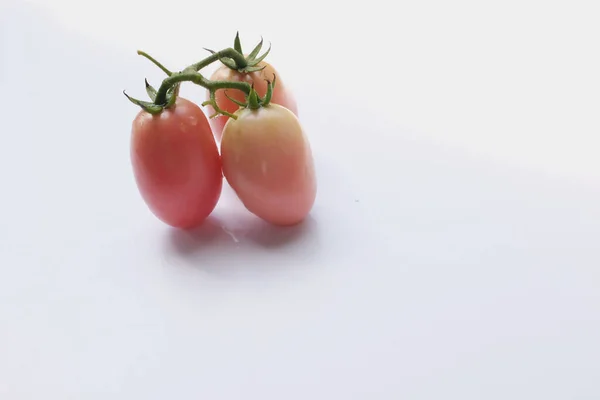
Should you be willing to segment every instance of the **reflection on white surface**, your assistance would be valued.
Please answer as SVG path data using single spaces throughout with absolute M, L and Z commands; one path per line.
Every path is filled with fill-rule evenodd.
M 482 147 L 469 153 L 452 146 L 420 140 L 420 132 L 442 131 L 449 118 L 440 102 L 453 97 L 452 84 L 468 88 L 496 84 L 484 74 L 427 90 L 413 101 L 399 93 L 397 106 L 376 103 L 377 87 L 366 104 L 348 96 L 348 88 L 340 86 L 326 96 L 311 96 L 316 89 L 329 87 L 317 66 L 308 65 L 305 77 L 290 65 L 291 50 L 274 43 L 274 55 L 300 93 L 302 121 L 310 136 L 319 176 L 319 192 L 314 210 L 306 223 L 288 230 L 268 226 L 247 213 L 227 188 L 216 211 L 202 228 L 186 232 L 173 230 L 158 222 L 145 207 L 136 190 L 129 163 L 129 128 L 136 111 L 122 96 L 121 89 L 143 94 L 143 78 L 160 79 L 158 71 L 108 40 L 101 44 L 62 26 L 33 7 L 13 3 L 0 17 L 2 62 L 0 107 L 4 116 L 0 154 L 2 220 L 0 224 L 0 399 L 91 399 L 371 399 L 554 400 L 599 398 L 600 276 L 600 197 L 597 171 L 586 171 L 595 142 L 587 130 L 598 126 L 575 122 L 580 145 L 558 138 L 568 130 L 557 124 L 553 143 L 566 143 L 565 154 L 581 155 L 581 168 L 564 160 L 543 162 L 554 150 L 527 153 L 516 163 L 500 156 L 487 158 Z M 452 117 L 485 133 L 531 119 L 486 120 L 488 113 L 472 125 L 462 118 L 471 111 Z M 316 40 L 294 39 L 277 23 L 264 35 L 296 45 Z M 435 83 L 450 78 L 432 65 L 413 81 L 412 95 L 428 73 Z M 575 82 L 597 83 L 584 66 Z M 426 46 L 446 32 L 441 30 L 424 41 L 422 52 L 440 50 Z M 377 39 L 373 36 L 341 45 L 345 50 Z M 458 111 L 470 92 L 464 92 L 448 109 Z M 187 87 L 184 93 L 199 100 L 203 91 Z M 594 117 L 582 108 L 578 111 L 588 124 Z M 316 30 L 330 9 L 316 16 Z M 416 68 L 407 59 L 402 74 Z M 540 120 L 541 127 L 561 119 Z M 343 70 L 345 79 L 355 72 Z M 473 110 L 492 109 L 483 104 Z

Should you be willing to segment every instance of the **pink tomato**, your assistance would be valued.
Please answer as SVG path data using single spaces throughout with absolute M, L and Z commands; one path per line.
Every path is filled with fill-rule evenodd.
M 180 228 L 192 228 L 202 223 L 215 207 L 221 194 L 223 177 L 218 149 L 206 116 L 195 103 L 178 97 L 174 105 L 155 115 L 143 110 L 139 112 L 132 124 L 132 131 L 130 153 L 135 178 L 139 191 L 150 209 L 160 220 L 172 226 Z

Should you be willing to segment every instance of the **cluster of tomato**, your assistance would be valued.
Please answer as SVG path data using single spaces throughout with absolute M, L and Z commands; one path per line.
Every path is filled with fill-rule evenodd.
M 152 102 L 141 101 L 125 95 L 142 109 L 132 122 L 131 159 L 137 186 L 144 200 L 154 215 L 167 224 L 179 228 L 192 228 L 201 224 L 215 208 L 221 195 L 224 177 L 247 209 L 258 217 L 277 225 L 292 225 L 301 222 L 310 212 L 316 197 L 316 178 L 311 148 L 297 116 L 297 106 L 293 95 L 282 83 L 273 67 L 264 60 L 270 49 L 260 56 L 262 41 L 248 54 L 243 53 L 238 35 L 234 47 L 222 50 L 179 72 L 172 72 L 146 53 L 138 51 L 168 74 L 157 91 L 146 82 L 146 90 Z M 213 114 L 208 118 L 197 104 L 179 96 L 179 87 L 184 82 L 191 82 L 205 88 L 207 99 L 203 104 Z M 214 62 L 223 64 L 207 80 L 199 70 Z

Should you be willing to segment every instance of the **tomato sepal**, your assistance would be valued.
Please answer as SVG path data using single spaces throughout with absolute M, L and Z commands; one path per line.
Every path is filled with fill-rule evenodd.
M 127 98 L 130 101 L 134 104 L 140 107 L 145 111 L 153 115 L 159 114 L 163 109 L 164 107 L 160 105 L 157 105 L 151 102 L 143 101 L 129 96 L 124 90 L 123 93 Z
M 262 55 L 258 56 L 263 45 L 264 41 L 262 37 L 260 41 L 246 57 L 244 56 L 238 31 L 234 40 L 234 44 L 233 49 L 240 54 L 237 61 L 229 57 L 220 57 L 219 60 L 226 66 L 231 69 L 244 73 L 248 73 L 260 71 L 266 67 L 257 65 L 266 58 L 271 49 L 271 45 L 269 42 L 269 47 Z M 210 49 L 204 48 L 206 50 L 210 52 L 214 55 L 216 52 Z
M 241 54 L 243 54 L 243 50 L 242 49 L 240 40 L 239 36 L 239 32 L 240 31 L 236 32 L 236 36 L 234 40 L 234 49 L 240 53 Z
M 261 39 L 260 41 L 251 52 L 248 56 L 248 59 L 255 59 L 261 49 L 263 44 L 263 39 L 261 35 Z
M 180 83 L 175 84 L 175 85 L 168 89 L 167 94 L 167 104 L 166 102 L 165 108 L 169 108 L 173 106 L 175 103 L 178 95 L 180 84 Z
M 264 65 L 259 67 L 257 66 L 250 66 L 243 69 L 242 72 L 247 73 L 255 72 L 264 70 L 266 67 L 266 65 Z
M 258 58 L 254 57 L 250 58 L 250 56 L 248 60 L 248 65 L 251 67 L 255 66 L 264 60 L 271 50 L 271 44 L 269 44 L 269 48 L 259 57 Z
M 156 98 L 156 93 L 157 95 L 156 89 L 149 84 L 147 80 L 148 79 L 145 79 L 145 83 L 146 91 L 151 100 L 154 101 Z
M 247 98 L 247 104 L 246 108 L 252 109 L 254 110 L 259 108 L 262 106 L 260 97 L 254 88 L 254 85 L 252 85 L 252 88 L 250 93 Z

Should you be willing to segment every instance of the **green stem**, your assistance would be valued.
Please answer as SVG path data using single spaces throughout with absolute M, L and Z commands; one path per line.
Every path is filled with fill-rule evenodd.
M 225 49 L 214 53 L 210 56 L 190 66 L 189 69 L 193 69 L 194 71 L 198 71 L 203 68 L 214 62 L 219 60 L 222 58 L 231 58 L 235 62 L 238 69 L 242 69 L 247 67 L 247 61 L 244 56 L 244 55 L 232 48 L 227 48 Z
M 173 73 L 165 67 L 159 62 L 151 56 L 145 52 L 138 49 L 137 54 L 142 56 L 146 58 L 156 65 L 158 67 L 169 76 Z
M 164 79 L 161 85 L 157 91 L 156 97 L 154 103 L 158 105 L 165 105 L 167 98 L 167 91 L 175 84 L 186 81 L 194 83 L 207 89 L 212 92 L 221 89 L 236 89 L 242 91 L 247 95 L 251 92 L 252 88 L 250 84 L 246 82 L 230 81 L 210 81 L 198 72 L 194 71 L 190 68 L 181 72 L 175 73 Z

